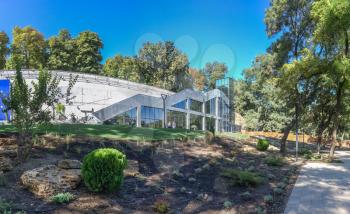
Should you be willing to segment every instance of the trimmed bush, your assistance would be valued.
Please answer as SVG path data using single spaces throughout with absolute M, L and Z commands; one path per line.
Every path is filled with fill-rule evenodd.
M 262 151 L 266 151 L 268 149 L 269 145 L 270 144 L 268 140 L 264 139 L 259 139 L 257 143 L 257 147 L 256 145 L 257 150 Z
M 124 178 L 123 171 L 127 165 L 127 160 L 125 155 L 121 152 L 115 149 L 109 148 L 101 148 L 93 151 L 86 155 L 83 160 L 82 171 L 82 176 L 84 180 L 85 184 L 91 191 L 96 192 L 107 191 L 111 192 L 118 189 L 122 183 Z
M 221 174 L 221 176 L 222 176 L 229 179 L 230 183 L 231 184 L 237 186 L 256 186 L 262 183 L 263 182 L 263 178 L 256 173 L 244 170 L 229 169 L 225 169 Z
M 264 164 L 265 163 L 270 166 L 283 166 L 285 163 L 284 159 L 282 157 L 276 156 L 268 156 L 270 157 L 266 157 L 264 160 Z

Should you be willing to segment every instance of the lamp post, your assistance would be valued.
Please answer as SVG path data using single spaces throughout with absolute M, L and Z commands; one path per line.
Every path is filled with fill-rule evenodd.
M 299 83 L 299 80 L 296 86 L 297 95 L 296 98 L 297 99 L 296 102 L 295 110 L 296 114 L 295 112 L 296 122 L 296 149 L 295 147 L 296 152 L 295 157 L 296 161 L 298 161 L 298 149 L 299 151 L 298 147 L 299 145 L 298 138 L 299 132 L 298 134 L 299 122 L 299 113 L 300 97 L 300 87 L 301 87 Z
M 165 129 L 166 127 L 166 109 L 165 102 L 168 96 L 167 94 L 161 94 L 161 97 L 163 101 L 163 125 Z

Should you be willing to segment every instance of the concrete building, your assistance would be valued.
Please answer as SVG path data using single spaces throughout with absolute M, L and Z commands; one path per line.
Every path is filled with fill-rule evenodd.
M 62 78 L 59 86 L 63 92 L 67 90 L 70 76 L 78 75 L 78 79 L 72 90 L 73 99 L 71 104 L 67 105 L 62 101 L 65 106 L 65 113 L 59 118 L 60 122 L 73 122 L 98 123 L 128 125 L 138 127 L 165 127 L 193 129 L 201 130 L 232 131 L 232 121 L 230 118 L 230 100 L 221 90 L 216 89 L 206 92 L 195 91 L 188 89 L 176 93 L 155 87 L 119 79 L 96 75 L 78 73 L 74 72 L 56 71 L 51 71 Z M 27 82 L 30 83 L 37 80 L 38 72 L 30 70 L 24 70 L 23 75 Z M 0 80 L 12 80 L 15 75 L 15 71 L 0 71 Z

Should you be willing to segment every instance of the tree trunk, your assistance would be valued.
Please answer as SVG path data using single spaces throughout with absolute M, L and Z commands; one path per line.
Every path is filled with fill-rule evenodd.
M 295 120 L 294 118 L 289 124 L 285 127 L 283 136 L 280 141 L 280 153 L 284 154 L 282 155 L 286 154 L 286 142 L 288 138 L 288 136 L 291 130 L 294 126 L 296 121 Z
M 19 134 L 17 137 L 17 147 L 18 145 L 17 152 L 17 156 L 19 161 L 22 162 L 26 161 L 28 159 L 32 146 L 32 136 L 28 134 Z
M 332 143 L 329 155 L 330 160 L 333 160 L 336 146 L 337 142 L 337 138 L 336 140 L 337 134 L 337 126 L 335 123 L 332 130 Z
M 320 150 L 322 142 L 322 132 L 318 132 L 317 137 L 317 154 L 320 154 Z

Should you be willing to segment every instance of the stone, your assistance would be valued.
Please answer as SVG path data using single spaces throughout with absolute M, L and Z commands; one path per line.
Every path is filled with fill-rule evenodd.
M 7 157 L 3 156 L 0 156 L 0 171 L 8 171 L 12 170 L 13 166 L 12 167 L 11 159 Z
M 187 187 L 181 187 L 180 191 L 181 193 L 185 193 L 187 189 L 185 188 Z
M 196 182 L 196 179 L 192 177 L 191 176 L 188 180 L 188 181 L 194 183 L 192 182 Z
M 214 182 L 214 185 L 213 190 L 218 193 L 225 194 L 227 194 L 229 189 L 229 186 L 225 180 L 225 179 L 220 176 L 216 177 L 216 178 Z
M 273 189 L 273 192 L 276 194 L 283 194 L 284 190 L 283 192 L 283 189 L 277 187 Z
M 178 170 L 174 170 L 172 173 L 173 177 L 176 179 L 180 179 L 184 177 L 183 173 L 179 172 Z
M 56 193 L 69 191 L 76 188 L 80 184 L 81 180 L 81 174 L 80 169 L 63 169 L 58 167 L 54 165 L 48 165 L 46 166 L 26 171 L 21 175 L 20 179 L 22 184 L 30 191 L 37 196 L 43 198 L 47 198 L 51 196 Z
M 201 193 L 197 195 L 197 198 L 198 200 L 207 201 L 209 197 L 207 193 Z
M 269 203 L 273 201 L 273 196 L 271 195 L 265 195 L 264 197 L 264 201 L 265 203 Z
M 135 176 L 139 174 L 139 162 L 135 160 L 128 160 L 127 162 L 127 166 L 125 170 L 124 171 L 124 175 L 127 176 Z
M 193 171 L 195 171 L 195 173 L 201 173 L 202 172 L 202 168 L 197 168 Z
M 247 200 L 251 199 L 252 197 L 251 193 L 248 191 L 245 192 L 241 194 L 240 195 L 242 199 Z
M 204 169 L 202 170 L 207 170 L 211 167 L 210 166 L 207 162 L 207 164 L 204 164 L 202 168 Z
M 81 162 L 77 160 L 67 159 L 63 159 L 58 162 L 57 166 L 62 169 L 81 169 L 82 164 Z
M 283 182 L 279 182 L 277 185 L 278 189 L 279 188 L 283 189 L 288 185 Z
M 234 204 L 230 201 L 225 201 L 223 205 L 225 209 L 228 209 L 232 207 L 233 205 Z

